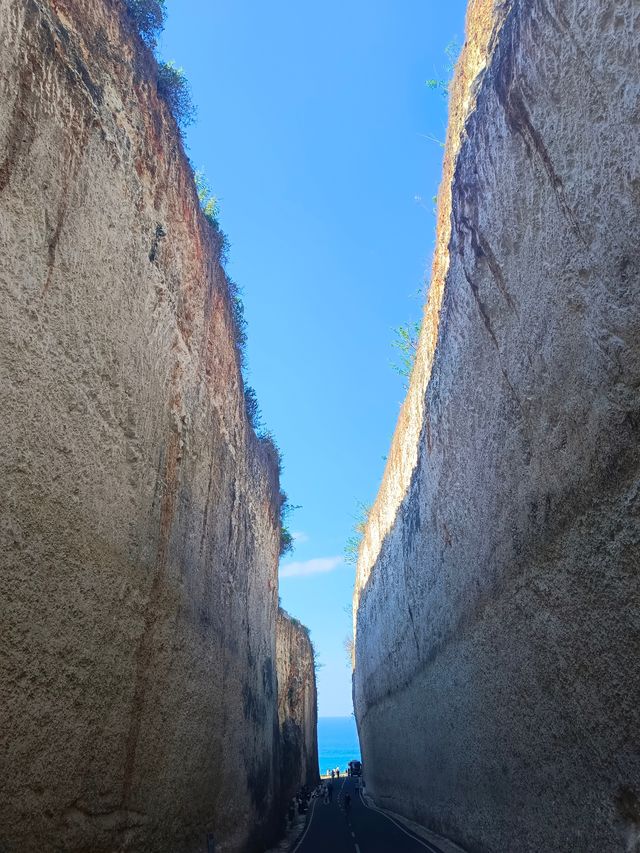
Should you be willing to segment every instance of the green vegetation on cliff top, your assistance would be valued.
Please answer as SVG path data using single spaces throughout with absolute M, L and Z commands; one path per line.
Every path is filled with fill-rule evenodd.
M 187 127 L 195 121 L 197 111 L 192 99 L 190 86 L 183 69 L 173 61 L 162 61 L 156 55 L 157 40 L 164 27 L 167 15 L 166 0 L 123 0 L 129 16 L 143 43 L 152 50 L 155 61 L 157 91 L 169 108 L 181 137 Z M 278 469 L 282 471 L 282 454 L 273 436 L 264 424 L 255 390 L 245 382 L 247 327 L 243 302 L 238 285 L 225 273 L 234 322 L 234 335 L 244 381 L 244 405 L 247 418 L 259 441 L 267 443 L 271 446 L 278 462 Z M 226 265 L 229 247 L 228 239 L 220 228 L 218 199 L 212 192 L 204 170 L 191 170 L 199 203 L 205 219 L 218 236 L 221 265 Z M 287 519 L 291 512 L 299 507 L 291 504 L 285 492 L 281 490 L 279 500 L 280 540 L 279 553 L 281 557 L 294 549 L 294 537 L 287 525 Z

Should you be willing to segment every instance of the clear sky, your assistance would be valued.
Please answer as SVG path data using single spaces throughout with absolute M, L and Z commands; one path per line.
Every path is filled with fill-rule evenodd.
M 309 626 L 319 657 L 319 715 L 351 714 L 351 675 L 342 643 L 351 630 L 350 609 L 355 569 L 342 559 L 344 545 L 351 532 L 358 503 L 374 501 L 404 390 L 404 380 L 391 368 L 393 328 L 420 318 L 424 296 L 424 275 L 430 266 L 434 239 L 433 198 L 440 181 L 442 148 L 430 138 L 445 139 L 446 101 L 426 86 L 425 79 L 447 76 L 445 48 L 455 37 L 463 43 L 466 0 L 324 0 L 320 4 L 286 0 L 167 0 L 169 16 L 158 54 L 183 66 L 191 84 L 199 120 L 187 131 L 188 152 L 196 168 L 203 168 L 221 206 L 220 222 L 231 243 L 228 272 L 242 288 L 248 322 L 248 382 L 256 389 L 266 425 L 273 431 L 284 456 L 283 486 L 298 509 L 289 520 L 298 537 L 295 552 L 283 560 L 280 588 L 283 606 Z

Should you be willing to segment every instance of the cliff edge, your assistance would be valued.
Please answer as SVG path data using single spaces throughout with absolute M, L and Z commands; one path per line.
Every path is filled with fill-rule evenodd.
M 276 663 L 278 683 L 278 718 L 280 731 L 283 802 L 287 802 L 303 785 L 313 789 L 319 782 L 317 727 L 317 697 L 314 653 L 307 629 L 298 621 L 280 608 L 277 623 Z
M 181 853 L 219 849 L 236 851 L 262 848 L 278 828 L 281 800 L 276 658 L 277 572 L 280 540 L 278 460 L 272 444 L 257 439 L 246 417 L 233 305 L 220 259 L 221 236 L 204 218 L 175 123 L 156 88 L 156 66 L 117 0 L 0 0 L 0 396 L 5 428 L 0 453 L 1 646 L 0 708 L 3 754 L 0 778 L 0 847 L 5 851 L 121 851 Z
M 354 598 L 355 648 L 354 699 L 368 789 L 377 803 L 459 841 L 468 849 L 486 853 L 634 849 L 640 834 L 640 713 L 635 699 L 640 693 L 639 489 L 640 377 L 640 88 L 638 81 L 640 11 L 633 0 L 472 2 L 468 9 L 466 41 L 453 83 L 432 279 L 414 371 L 360 551 Z

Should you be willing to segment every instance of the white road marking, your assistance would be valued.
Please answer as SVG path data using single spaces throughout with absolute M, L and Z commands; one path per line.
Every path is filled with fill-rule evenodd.
M 315 798 L 313 804 L 307 825 L 303 834 L 295 847 L 291 853 L 296 853 L 300 847 L 304 840 L 308 832 L 311 825 L 315 809 L 317 798 Z
M 360 798 L 364 806 L 369 809 L 378 812 L 390 821 L 406 835 L 433 853 L 440 853 L 438 849 L 409 832 L 400 824 L 383 811 L 375 806 L 369 806 L 365 801 L 362 795 L 362 791 L 360 789 Z
M 355 838 L 355 834 L 352 830 L 351 834 L 353 838 Z
M 360 849 L 357 843 L 356 842 L 355 847 L 356 853 L 361 853 Z

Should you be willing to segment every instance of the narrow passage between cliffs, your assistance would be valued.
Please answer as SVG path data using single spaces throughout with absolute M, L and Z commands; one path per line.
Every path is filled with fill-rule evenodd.
M 340 780 L 334 784 L 334 793 L 330 802 L 325 802 L 318 790 L 311 803 L 305 829 L 298 842 L 292 848 L 292 853 L 380 853 L 392 851 L 400 853 L 421 853 L 425 850 L 435 853 L 448 853 L 444 849 L 425 839 L 419 838 L 393 818 L 368 802 L 357 776 Z M 351 798 L 348 806 L 347 796 Z

